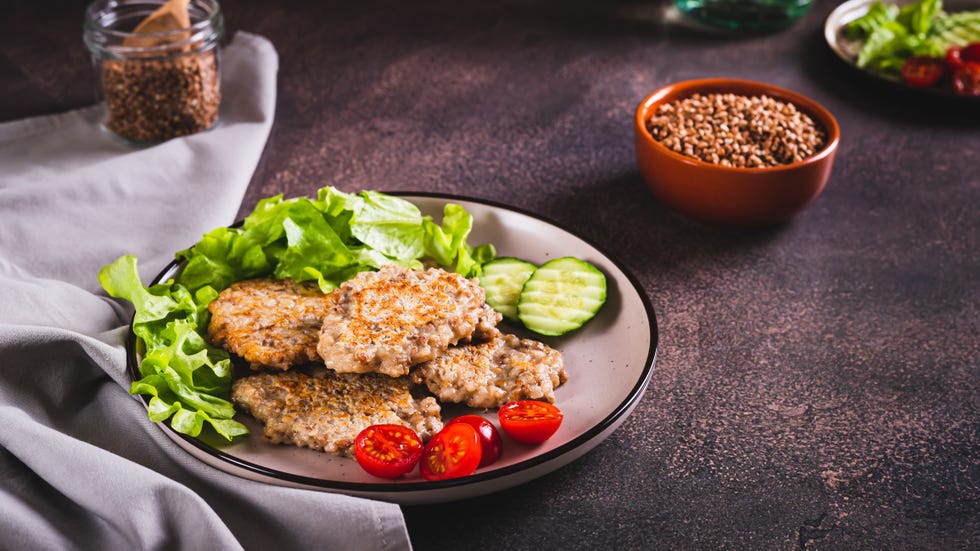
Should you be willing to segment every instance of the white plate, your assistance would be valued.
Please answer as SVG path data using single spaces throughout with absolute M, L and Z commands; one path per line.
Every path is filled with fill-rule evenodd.
M 830 48 L 845 62 L 863 73 L 892 84 L 903 89 L 946 97 L 976 99 L 970 96 L 958 95 L 951 90 L 941 87 L 915 88 L 905 85 L 899 76 L 862 69 L 857 66 L 856 61 L 864 41 L 850 37 L 845 31 L 847 24 L 865 15 L 874 0 L 850 0 L 841 4 L 831 12 L 824 24 L 824 38 Z M 943 4 L 943 10 L 948 13 L 980 9 L 980 0 L 946 0 Z M 901 6 L 913 3 L 916 0 L 883 0 L 888 4 Z
M 561 256 L 576 256 L 597 265 L 607 275 L 609 290 L 606 306 L 584 328 L 560 338 L 537 338 L 562 351 L 570 380 L 556 390 L 556 403 L 564 413 L 564 422 L 553 437 L 539 446 L 518 444 L 504 436 L 504 452 L 499 461 L 465 478 L 432 482 L 423 480 L 417 471 L 397 481 L 386 481 L 368 475 L 352 460 L 289 445 L 270 444 L 261 438 L 261 426 L 245 413 L 236 417 L 251 429 L 252 435 L 230 444 L 220 439 L 204 441 L 180 434 L 164 423 L 158 424 L 165 433 L 195 457 L 225 472 L 268 483 L 329 491 L 407 504 L 433 503 L 478 496 L 511 487 L 551 472 L 586 453 L 612 433 L 635 408 L 650 380 L 656 357 L 658 335 L 654 310 L 636 279 L 596 246 L 551 223 L 506 206 L 452 196 L 398 193 L 439 222 L 446 202 L 461 204 L 475 219 L 470 244 L 494 243 L 500 256 L 516 256 L 538 263 Z M 495 411 L 483 412 L 457 406 L 443 406 L 443 419 L 465 413 L 481 413 L 499 427 Z M 175 261 L 156 277 L 154 283 L 173 277 L 181 266 Z M 138 377 L 134 338 L 129 345 L 131 376 Z M 503 328 L 529 337 L 515 328 Z

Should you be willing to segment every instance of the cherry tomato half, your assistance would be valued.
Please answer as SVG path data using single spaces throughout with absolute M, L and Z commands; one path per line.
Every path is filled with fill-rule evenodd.
M 912 87 L 925 88 L 935 85 L 942 77 L 945 71 L 945 63 L 942 59 L 925 56 L 914 56 L 907 59 L 903 64 L 901 71 L 902 78 L 905 83 Z
M 483 467 L 491 464 L 499 458 L 502 452 L 502 439 L 496 427 L 489 421 L 483 417 L 471 414 L 458 417 L 451 420 L 448 424 L 459 423 L 465 423 L 473 427 L 477 432 L 480 437 L 482 457 L 478 467 Z
M 482 448 L 479 436 L 476 429 L 466 423 L 449 423 L 425 445 L 420 462 L 421 475 L 427 480 L 441 480 L 466 476 L 473 473 L 479 465 L 482 457 Z
M 557 407 L 549 403 L 535 400 L 520 400 L 506 404 L 498 410 L 498 415 L 501 426 L 508 435 L 518 442 L 535 444 L 543 442 L 552 436 L 558 429 L 563 419 L 563 414 Z
M 980 63 L 966 63 L 954 73 L 952 80 L 953 89 L 957 94 L 969 96 L 980 96 Z
M 415 431 L 405 426 L 390 424 L 371 425 L 364 429 L 356 436 L 354 445 L 355 459 L 366 472 L 375 476 L 393 479 L 411 471 L 418 462 L 423 452 L 423 446 L 421 440 Z

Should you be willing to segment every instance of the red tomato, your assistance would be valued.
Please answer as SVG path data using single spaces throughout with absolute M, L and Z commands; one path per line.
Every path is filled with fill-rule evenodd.
M 962 63 L 980 63 L 980 42 L 974 42 L 962 48 L 960 52 L 960 58 Z
M 356 436 L 354 446 L 355 458 L 364 470 L 370 474 L 383 478 L 396 478 L 411 471 L 419 460 L 424 449 L 421 440 L 415 431 L 405 426 L 389 424 L 370 425 Z
M 535 400 L 520 400 L 503 405 L 498 412 L 501 426 L 508 435 L 518 442 L 527 443 L 540 443 L 551 437 L 557 430 L 563 419 L 563 414 L 557 407 L 549 403 Z
M 499 458 L 502 452 L 502 440 L 498 431 L 494 425 L 486 419 L 478 415 L 465 415 L 452 419 L 448 424 L 459 423 L 465 423 L 473 427 L 477 432 L 480 438 L 482 456 L 479 467 L 483 467 L 491 464 Z
M 954 71 L 961 67 L 963 63 L 961 56 L 962 48 L 952 45 L 946 50 L 945 59 L 947 65 L 951 71 Z
M 960 68 L 966 63 L 980 63 L 980 42 L 975 42 L 963 47 L 953 45 L 948 48 L 945 57 L 946 62 L 949 68 L 954 71 Z
M 966 63 L 954 73 L 952 81 L 953 90 L 958 94 L 969 96 L 980 96 L 980 63 Z
M 427 480 L 440 480 L 467 476 L 473 473 L 479 465 L 482 457 L 482 449 L 479 435 L 476 429 L 466 423 L 449 423 L 426 444 L 420 462 L 421 475 Z
M 945 63 L 942 59 L 925 56 L 914 56 L 907 59 L 903 64 L 901 71 L 903 81 L 910 86 L 922 88 L 930 87 L 936 84 L 942 77 L 945 71 Z

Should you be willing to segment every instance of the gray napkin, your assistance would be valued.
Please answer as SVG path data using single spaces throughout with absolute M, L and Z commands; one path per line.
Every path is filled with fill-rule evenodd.
M 0 124 L 0 512 L 0 549 L 295 549 L 393 549 L 411 546 L 400 509 L 395 505 L 325 493 L 264 484 L 228 475 L 193 458 L 150 422 L 141 401 L 129 395 L 123 344 L 131 311 L 105 295 L 96 279 L 99 268 L 127 252 L 138 256 L 144 283 L 171 261 L 174 252 L 195 243 L 208 229 L 232 223 L 271 128 L 275 105 L 277 53 L 263 37 L 239 32 L 222 54 L 224 99 L 220 124 L 212 130 L 144 149 L 131 149 L 114 142 L 97 128 L 100 107 Z

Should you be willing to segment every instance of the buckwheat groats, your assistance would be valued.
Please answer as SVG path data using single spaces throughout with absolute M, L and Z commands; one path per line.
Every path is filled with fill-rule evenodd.
M 211 127 L 217 122 L 221 98 L 217 57 L 215 51 L 209 50 L 170 57 L 152 58 L 107 59 L 102 62 L 102 83 L 108 112 L 105 122 L 106 128 L 120 137 L 137 142 L 157 142 L 180 136 L 192 134 Z
M 812 118 L 792 104 L 766 96 L 747 96 L 729 93 L 695 94 L 695 95 L 660 106 L 647 122 L 646 128 L 656 140 L 677 153 L 706 162 L 724 166 L 751 168 L 773 167 L 801 161 L 820 151 L 826 143 L 826 132 Z

